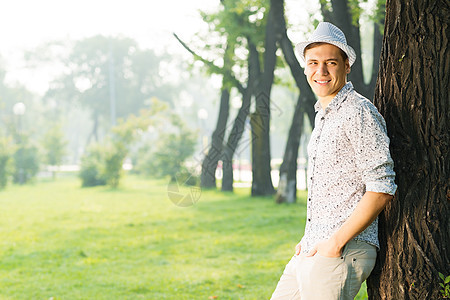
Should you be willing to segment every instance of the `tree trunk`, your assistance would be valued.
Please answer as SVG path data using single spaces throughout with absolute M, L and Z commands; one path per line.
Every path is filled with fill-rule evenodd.
M 233 168 L 232 159 L 237 148 L 239 142 L 245 129 L 245 125 L 247 117 L 249 113 L 251 101 L 251 91 L 248 91 L 243 97 L 242 105 L 234 121 L 233 127 L 228 138 L 227 144 L 223 151 L 223 172 L 222 187 L 222 191 L 233 191 L 233 184 L 234 180 L 233 175 Z
M 386 16 L 384 42 L 381 54 L 379 77 L 376 90 L 375 103 L 379 110 L 385 117 L 391 142 L 391 152 L 395 163 L 396 179 L 398 190 L 394 199 L 380 216 L 380 237 L 381 249 L 379 253 L 376 266 L 368 281 L 369 299 L 441 299 L 438 272 L 450 275 L 449 245 L 450 237 L 450 197 L 449 181 L 450 175 L 449 152 L 449 92 L 450 56 L 448 45 L 450 8 L 448 1 L 422 0 L 407 2 L 400 0 L 388 0 L 386 6 Z
M 367 89 L 366 85 L 364 81 L 362 60 L 361 51 L 361 46 L 359 26 L 359 21 L 358 19 L 356 25 L 353 21 L 352 13 L 348 4 L 348 0 L 343 1 L 341 0 L 332 0 L 333 14 L 334 24 L 342 30 L 346 36 L 347 42 L 355 51 L 357 55 L 357 59 L 353 65 L 351 73 L 348 75 L 348 79 L 354 84 L 355 89 L 366 97 L 370 98 L 374 95 L 367 95 Z
M 271 162 L 270 147 L 269 123 L 270 117 L 270 99 L 263 92 L 256 96 L 255 103 L 256 101 L 256 110 L 251 116 L 250 120 L 252 140 L 252 185 L 251 192 L 252 196 L 262 196 L 273 195 L 275 192 L 271 177 L 271 169 L 270 160 Z
M 383 38 L 383 36 L 381 32 L 381 28 L 382 24 L 376 23 L 375 21 L 373 25 L 374 27 L 373 47 L 372 51 L 373 55 L 372 70 L 371 77 L 369 82 L 367 86 L 366 84 L 367 90 L 367 96 L 369 99 L 373 99 L 375 92 L 376 82 L 377 76 L 379 69 L 379 61 L 381 50 Z
M 85 148 L 87 148 L 89 145 L 92 139 L 93 138 L 95 142 L 97 142 L 99 141 L 98 136 L 98 129 L 99 117 L 99 113 L 96 112 L 98 111 L 94 111 L 93 114 L 93 125 L 92 130 L 87 139 Z
M 255 92 L 255 100 L 256 106 L 255 111 L 251 116 L 252 140 L 252 173 L 253 177 L 251 194 L 252 196 L 263 195 L 273 195 L 275 192 L 271 177 L 270 132 L 270 98 L 271 90 L 274 78 L 274 71 L 277 59 L 276 54 L 277 46 L 280 30 L 275 17 L 283 8 L 284 0 L 271 0 L 266 29 L 264 60 L 264 69 L 259 83 Z
M 255 45 L 251 40 L 251 38 L 247 38 L 249 51 L 248 66 L 248 78 L 247 87 L 242 94 L 242 104 L 234 121 L 232 130 L 231 131 L 226 146 L 223 151 L 223 168 L 222 191 L 233 191 L 233 184 L 234 180 L 233 175 L 233 169 L 232 160 L 236 150 L 244 132 L 247 118 L 249 114 L 251 103 L 251 99 L 254 89 L 255 79 L 260 72 L 259 55 Z
M 295 109 L 291 125 L 284 155 L 283 162 L 280 167 L 280 174 L 279 185 L 277 190 L 276 201 L 278 203 L 284 203 L 282 202 L 292 203 L 296 203 L 297 187 L 297 167 L 298 151 L 300 142 L 300 138 L 303 130 L 304 116 L 303 107 L 307 104 L 301 101 L 303 97 L 299 96 Z
M 276 201 L 278 203 L 286 202 L 291 203 L 296 202 L 297 182 L 297 164 L 299 144 L 303 128 L 303 121 L 306 110 L 313 127 L 315 115 L 313 107 L 316 100 L 314 95 L 305 77 L 304 72 L 295 56 L 292 43 L 288 37 L 284 14 L 283 10 L 276 16 L 277 22 L 281 28 L 282 32 L 280 42 L 280 46 L 283 52 L 284 57 L 291 71 L 291 73 L 299 89 L 300 93 L 295 109 L 293 118 L 289 132 L 288 140 L 286 146 L 282 164 L 280 168 L 280 174 L 279 185 L 277 190 Z
M 363 73 L 363 67 L 361 51 L 361 37 L 359 24 L 359 20 L 357 20 L 356 25 L 353 21 L 353 15 L 350 8 L 348 0 L 331 0 L 331 7 L 325 2 L 321 1 L 321 10 L 324 20 L 332 23 L 339 27 L 344 33 L 347 39 L 348 44 L 354 48 L 357 58 L 348 77 L 355 87 L 355 89 L 363 95 L 370 99 L 373 99 L 378 71 L 378 59 L 380 54 L 382 37 L 378 21 L 374 23 L 375 28 L 373 40 L 373 53 L 374 61 L 372 65 L 372 74 L 368 84 L 365 83 Z M 381 8 L 377 8 L 377 10 L 381 10 Z
M 230 90 L 226 86 L 225 82 L 223 88 L 222 86 L 219 114 L 216 127 L 212 135 L 211 143 L 207 153 L 202 163 L 201 180 L 201 187 L 208 188 L 216 188 L 216 178 L 215 173 L 217 168 L 218 162 L 221 157 L 222 153 L 224 137 L 229 114 L 229 108 Z

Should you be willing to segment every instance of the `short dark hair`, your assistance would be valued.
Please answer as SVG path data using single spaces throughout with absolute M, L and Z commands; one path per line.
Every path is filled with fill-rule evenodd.
M 304 50 L 304 52 L 305 54 L 307 50 L 320 46 L 325 44 L 329 44 L 324 42 L 314 42 L 316 43 L 312 43 L 306 46 Z M 343 50 L 336 46 L 338 48 L 341 55 L 344 61 L 344 62 L 349 59 L 348 56 Z M 330 44 L 332 45 L 334 44 Z

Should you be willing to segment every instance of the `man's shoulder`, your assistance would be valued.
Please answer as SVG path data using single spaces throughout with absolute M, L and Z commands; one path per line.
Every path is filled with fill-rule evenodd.
M 348 95 L 344 105 L 346 113 L 353 113 L 351 112 L 358 114 L 364 111 L 369 111 L 378 114 L 378 111 L 374 104 L 367 98 L 360 94 L 356 91 L 352 90 Z

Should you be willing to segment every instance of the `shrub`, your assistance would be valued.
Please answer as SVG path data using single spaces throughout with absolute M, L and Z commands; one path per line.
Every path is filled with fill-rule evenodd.
M 96 144 L 89 147 L 88 149 L 84 154 L 81 159 L 80 171 L 79 176 L 82 181 L 82 187 L 88 187 L 102 185 L 106 185 L 106 179 L 104 175 L 104 171 L 103 163 L 104 159 L 103 157 L 104 153 L 103 148 L 100 144 Z
M 45 162 L 50 165 L 54 166 L 58 166 L 62 164 L 64 156 L 66 152 L 67 142 L 64 137 L 64 133 L 62 130 L 60 125 L 54 125 L 44 134 L 42 141 L 42 146 L 45 152 Z M 55 178 L 57 172 L 53 171 L 53 177 Z
M 103 185 L 108 185 L 114 188 L 118 186 L 123 172 L 122 166 L 126 155 L 126 149 L 121 145 L 107 142 L 106 144 L 95 144 L 90 147 L 81 158 L 81 164 L 79 176 L 82 181 L 82 187 L 87 187 Z
M 105 172 L 104 176 L 108 185 L 114 188 L 118 186 L 123 173 L 123 165 L 127 152 L 126 148 L 120 143 L 111 144 L 106 147 L 105 146 L 104 159 Z
M 159 177 L 163 177 L 170 176 L 171 180 L 175 180 L 176 176 L 182 175 L 187 178 L 192 176 L 184 165 L 185 161 L 193 154 L 195 149 L 196 137 L 192 132 L 182 129 L 180 133 L 176 134 L 175 133 L 160 135 L 157 143 L 150 144 L 141 149 L 136 168 L 139 172 L 148 176 Z M 193 182 L 194 178 L 190 180 Z
M 35 177 L 39 170 L 39 156 L 37 147 L 30 145 L 27 143 L 19 144 L 13 156 L 14 160 L 14 168 L 13 179 L 14 183 L 24 184 L 28 182 Z
M 14 147 L 12 143 L 12 138 L 0 137 L 0 189 L 4 189 L 7 184 L 9 178 L 13 171 L 12 157 L 14 152 Z

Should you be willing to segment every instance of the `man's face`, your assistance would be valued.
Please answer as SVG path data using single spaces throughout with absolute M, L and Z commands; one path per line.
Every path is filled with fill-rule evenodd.
M 305 58 L 306 62 L 305 73 L 308 82 L 314 92 L 319 98 L 319 99 L 331 101 L 334 97 L 346 83 L 346 76 L 350 71 L 350 66 L 347 58 L 345 62 L 338 47 L 330 44 L 322 44 L 305 51 Z

